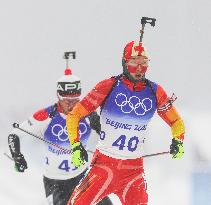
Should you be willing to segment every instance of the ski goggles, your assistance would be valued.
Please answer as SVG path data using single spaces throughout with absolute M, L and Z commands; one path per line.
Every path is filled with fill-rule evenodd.
M 137 58 L 133 59 L 129 59 L 126 63 L 128 66 L 137 67 L 139 66 L 148 67 L 148 66 L 150 59 L 146 58 Z
M 138 68 L 139 67 L 128 66 L 127 69 L 129 73 L 136 73 Z M 143 66 L 142 65 L 140 73 L 145 74 L 143 73 L 147 73 L 146 72 L 148 68 L 149 67 Z
M 147 59 L 131 59 L 126 62 L 127 68 L 129 73 L 136 73 L 137 69 L 141 69 L 141 73 L 145 73 L 147 71 L 148 65 L 150 60 L 146 58 Z

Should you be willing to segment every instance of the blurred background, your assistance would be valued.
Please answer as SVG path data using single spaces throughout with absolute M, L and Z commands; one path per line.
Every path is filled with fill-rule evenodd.
M 0 23 L 1 27 L 0 38 L 0 85 L 2 92 L 0 104 L 1 110 L 0 125 L 1 129 L 0 148 L 0 203 L 6 205 L 41 205 L 45 205 L 44 189 L 42 183 L 42 169 L 40 161 L 40 142 L 34 141 L 29 136 L 22 148 L 29 164 L 29 169 L 23 174 L 14 172 L 13 164 L 3 153 L 8 152 L 7 137 L 12 128 L 12 122 L 21 122 L 36 111 L 56 101 L 56 81 L 63 73 L 65 66 L 65 62 L 62 58 L 64 51 L 76 51 L 76 60 L 70 62 L 75 75 L 81 76 L 83 96 L 99 81 L 122 72 L 121 61 L 122 52 L 126 43 L 133 40 L 138 40 L 142 16 L 153 17 L 157 19 L 155 27 L 146 26 L 143 40 L 151 58 L 150 67 L 146 77 L 162 85 L 170 96 L 174 91 L 178 98 L 175 105 L 184 120 L 186 126 L 185 145 L 185 157 L 180 160 L 173 160 L 167 155 L 145 159 L 145 166 L 146 178 L 148 183 L 149 205 L 211 205 L 211 159 L 210 138 L 211 108 L 210 81 L 211 71 L 209 67 L 211 62 L 211 16 L 210 12 L 211 2 L 207 0 L 181 0 L 173 1 L 163 0 L 157 1 L 123 0 L 119 1 L 105 0 L 74 1 L 70 0 L 50 1 L 32 0 L 6 1 L 0 0 Z M 151 123 L 148 139 L 146 143 L 146 154 L 157 152 L 168 151 L 171 140 L 171 133 L 169 127 L 156 115 Z M 113 194 L 112 199 L 116 205 L 121 204 Z

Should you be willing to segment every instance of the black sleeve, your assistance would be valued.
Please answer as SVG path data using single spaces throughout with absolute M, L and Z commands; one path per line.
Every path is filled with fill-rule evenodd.
M 100 117 L 97 113 L 98 112 L 93 112 L 88 116 L 90 123 L 90 127 L 98 133 L 96 134 L 100 134 L 101 130 Z
M 13 158 L 20 153 L 20 142 L 19 137 L 15 134 L 10 134 L 8 137 L 8 143 L 11 154 Z

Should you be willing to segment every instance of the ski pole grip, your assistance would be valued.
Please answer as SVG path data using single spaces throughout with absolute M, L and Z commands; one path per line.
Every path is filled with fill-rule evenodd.
M 19 124 L 17 123 L 13 123 L 13 127 L 15 128 L 19 128 Z
M 156 18 L 155 20 L 155 18 L 143 17 L 141 19 L 142 29 L 140 31 L 141 35 L 140 36 L 140 42 L 142 42 L 143 38 L 145 25 L 148 23 L 149 24 L 154 27 L 155 25 Z
M 142 16 L 141 23 L 143 25 L 147 23 L 148 23 L 152 26 L 153 26 L 154 28 L 156 19 L 155 18 L 143 17 Z
M 75 59 L 76 57 L 76 51 L 72 51 L 70 52 L 64 52 L 64 54 L 63 58 L 67 60 L 70 58 L 70 54 L 72 58 Z

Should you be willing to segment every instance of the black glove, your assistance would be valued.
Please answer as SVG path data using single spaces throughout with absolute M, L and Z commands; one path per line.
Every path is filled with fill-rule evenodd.
M 100 134 L 101 130 L 100 117 L 97 113 L 98 112 L 92 112 L 89 116 L 90 123 L 90 127 L 94 130 L 95 130 L 97 134 Z
M 16 171 L 20 172 L 24 172 L 24 170 L 28 168 L 27 165 L 27 163 L 23 155 L 24 154 L 19 153 L 17 154 L 15 154 L 13 158 L 15 163 L 15 167 Z
M 20 142 L 19 137 L 15 134 L 10 134 L 8 137 L 8 143 L 9 147 L 12 157 L 13 158 L 15 163 L 15 167 L 16 171 L 20 172 L 24 172 L 25 169 L 27 169 L 27 163 L 23 155 L 22 153 L 21 155 L 20 148 Z

